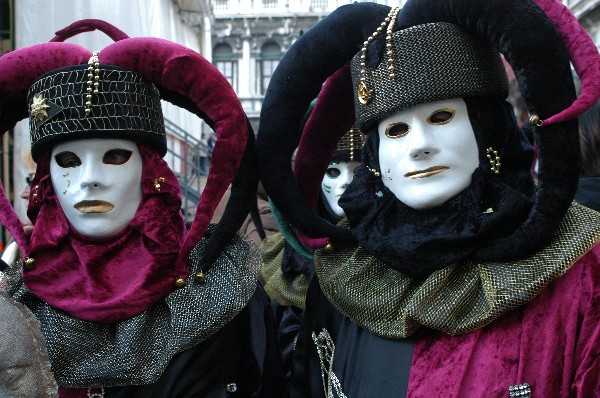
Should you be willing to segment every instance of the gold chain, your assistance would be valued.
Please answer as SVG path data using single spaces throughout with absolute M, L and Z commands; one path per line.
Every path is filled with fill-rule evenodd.
M 92 94 L 98 94 L 99 78 L 99 51 L 94 51 L 88 62 L 88 75 L 87 88 L 85 110 L 87 116 L 91 115 Z
M 364 42 L 361 51 L 361 56 L 360 60 L 361 68 L 361 78 L 357 88 L 358 100 L 364 105 L 368 104 L 372 98 L 373 90 L 368 87 L 366 83 L 366 53 L 368 45 L 386 28 L 386 52 L 388 59 L 388 69 L 390 73 L 390 78 L 395 79 L 395 72 L 393 64 L 392 32 L 400 7 L 394 7 L 390 12 L 374 33 Z

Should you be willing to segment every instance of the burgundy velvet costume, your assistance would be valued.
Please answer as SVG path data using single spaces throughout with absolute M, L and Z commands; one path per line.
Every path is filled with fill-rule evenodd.
M 507 397 L 507 386 L 525 383 L 532 385 L 532 397 L 594 397 L 600 394 L 600 244 L 572 266 L 565 276 L 550 285 L 537 297 L 527 304 L 507 314 L 486 327 L 464 335 L 452 336 L 426 330 L 415 338 L 414 353 L 412 361 L 408 396 L 416 398 L 435 397 Z
M 594 44 L 569 11 L 557 0 L 441 1 L 409 0 L 399 12 L 396 25 L 385 27 L 394 17 L 389 8 L 372 4 L 358 4 L 342 7 L 297 40 L 276 69 L 263 107 L 257 143 L 262 183 L 282 215 L 305 235 L 304 244 L 318 249 L 315 255 L 316 276 L 309 287 L 303 325 L 295 348 L 291 397 L 508 397 L 512 387 L 531 390 L 525 397 L 600 397 L 600 310 L 598 302 L 600 291 L 599 214 L 575 220 L 567 218 L 575 191 L 579 153 L 575 118 L 600 97 L 600 58 Z M 406 69 L 412 55 L 420 61 L 426 50 L 416 45 L 413 52 L 397 53 L 403 46 L 402 32 L 435 23 L 453 23 L 494 45 L 515 70 L 525 102 L 533 116 L 530 123 L 540 152 L 540 178 L 536 189 L 530 189 L 529 163 L 519 164 L 512 155 L 530 145 L 523 139 L 518 149 L 501 153 L 504 168 L 497 177 L 524 194 L 531 204 L 524 219 L 509 216 L 501 206 L 484 207 L 485 198 L 497 198 L 502 206 L 504 187 L 464 207 L 447 204 L 482 182 L 474 178 L 470 187 L 442 205 L 422 212 L 439 214 L 439 220 L 423 228 L 424 216 L 405 217 L 409 212 L 392 212 L 382 179 L 378 157 L 377 123 L 391 114 L 440 99 L 463 98 L 478 106 L 488 101 L 487 94 L 462 94 L 460 89 L 433 99 L 427 96 L 441 85 L 411 87 L 410 83 L 429 80 Z M 315 218 L 310 201 L 319 181 L 313 175 L 325 167 L 323 159 L 347 120 L 332 126 L 327 122 L 347 113 L 354 106 L 358 126 L 372 138 L 370 152 L 363 150 L 363 163 L 339 203 L 349 219 L 337 228 Z M 472 245 L 457 242 L 451 252 L 476 248 L 459 261 L 445 261 L 443 249 L 433 244 L 418 254 L 440 267 L 417 278 L 397 268 L 384 255 L 395 255 L 400 264 L 418 257 L 399 250 L 405 241 L 428 242 L 430 237 L 453 238 L 475 224 L 452 222 L 485 214 L 491 208 L 496 216 L 508 215 L 500 227 L 519 221 L 519 225 L 492 231 L 487 238 Z M 583 226 L 595 230 L 585 241 L 573 238 L 559 248 L 571 268 L 540 285 L 533 295 L 523 293 L 533 285 L 520 279 L 521 285 L 511 285 L 508 267 L 513 267 L 515 275 L 528 275 L 528 257 L 547 252 L 550 240 L 563 238 L 558 224 L 572 224 L 576 230 Z M 318 120 L 318 108 L 313 111 L 314 123 L 324 126 L 323 131 L 297 132 L 297 114 L 333 72 L 342 67 L 352 57 L 352 77 L 341 90 L 331 90 L 334 105 Z M 472 314 L 462 294 L 442 294 L 447 287 L 498 303 L 499 295 L 515 302 L 494 317 L 461 330 L 429 326 L 438 322 L 467 322 Z M 477 140 L 482 132 L 494 137 L 515 137 L 521 133 L 511 112 L 499 118 L 478 110 L 469 115 Z M 271 171 L 285 168 L 289 162 L 288 144 L 313 140 L 315 145 L 295 162 L 304 165 L 294 180 L 281 173 L 275 179 Z M 506 277 L 506 283 L 495 284 L 497 296 L 484 289 L 485 282 L 467 278 L 470 261 L 475 268 L 497 267 L 498 274 Z M 454 49 L 452 39 L 432 45 L 426 36 L 419 38 L 430 45 L 432 55 L 446 54 L 449 65 L 464 49 Z M 493 185 L 485 150 L 496 145 L 479 140 L 480 170 L 484 172 L 486 190 Z M 581 96 L 576 100 L 567 59 L 586 82 Z M 464 72 L 464 81 L 475 80 L 474 74 L 451 66 L 446 72 L 453 77 Z M 423 60 L 432 73 L 446 60 Z M 390 240 L 384 250 L 364 242 Z M 487 129 L 482 121 L 494 120 L 495 127 Z M 443 280 L 454 269 L 458 278 Z M 421 271 L 418 263 L 408 265 L 412 270 Z M 348 99 L 346 88 L 353 89 L 353 99 Z M 506 98 L 498 91 L 494 100 Z M 329 95 L 327 84 L 320 95 Z M 363 220 L 374 222 L 363 228 Z M 513 182 L 521 175 L 523 184 Z
M 311 286 L 303 330 L 297 344 L 291 395 L 292 398 L 324 397 L 319 361 L 313 342 L 305 331 L 327 328 L 336 342 L 336 356 L 343 360 L 344 364 L 338 364 L 334 358 L 333 370 L 341 382 L 344 393 L 349 397 L 404 396 L 397 369 L 402 367 L 409 368 L 408 387 L 405 395 L 412 398 L 453 397 L 483 398 L 488 397 L 508 397 L 508 386 L 527 383 L 532 387 L 532 397 L 600 397 L 600 244 L 572 266 L 565 276 L 551 284 L 531 302 L 508 313 L 487 326 L 470 333 L 454 336 L 424 328 L 409 338 L 414 347 L 407 355 L 402 346 L 402 340 L 381 339 L 362 329 L 336 310 L 321 293 L 316 283 Z M 308 351 L 303 350 L 305 343 L 309 345 Z
M 27 211 L 35 226 L 29 240 L 0 185 L 0 222 L 10 230 L 25 257 L 5 270 L 2 287 L 17 301 L 29 307 L 41 324 L 60 397 L 220 397 L 236 392 L 241 396 L 282 397 L 281 371 L 268 298 L 256 280 L 260 258 L 257 248 L 237 232 L 246 215 L 258 184 L 252 151 L 254 136 L 235 92 L 216 67 L 193 50 L 165 40 L 152 38 L 132 38 L 103 21 L 84 19 L 58 32 L 52 42 L 19 49 L 0 57 L 0 131 L 7 131 L 30 112 L 31 152 L 38 165 Z M 107 239 L 88 239 L 69 225 L 52 184 L 50 172 L 52 146 L 61 142 L 88 138 L 124 139 L 137 143 L 142 158 L 141 201 L 133 218 L 123 231 Z M 192 224 L 186 227 L 182 214 L 179 181 L 162 157 L 167 153 L 167 144 L 160 99 L 171 102 L 203 118 L 217 136 L 207 183 L 203 190 Z M 99 29 L 117 41 L 94 54 L 81 46 L 61 42 L 74 34 Z M 230 183 L 232 194 L 221 224 L 209 225 L 214 210 Z M 42 112 L 33 105 L 36 100 L 56 107 L 57 111 Z M 95 194 L 102 195 L 102 186 Z

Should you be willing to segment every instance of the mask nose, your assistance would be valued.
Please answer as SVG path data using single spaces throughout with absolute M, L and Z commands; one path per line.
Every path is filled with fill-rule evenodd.
M 96 188 L 100 185 L 98 183 L 94 182 L 82 181 L 80 186 L 81 186 L 82 189 L 89 189 Z
M 440 152 L 434 136 L 431 131 L 431 126 L 427 125 L 427 124 L 417 120 L 413 120 L 413 123 L 409 132 L 407 135 L 409 155 L 413 160 L 423 160 Z
M 90 166 L 90 162 L 86 162 L 89 164 L 83 164 L 82 166 L 80 184 L 81 189 L 86 190 L 98 189 L 103 186 L 102 179 L 100 172 L 97 167 Z
M 340 176 L 339 178 L 341 179 L 340 184 L 341 189 L 344 191 L 348 186 L 351 182 L 353 178 L 353 173 L 348 170 L 344 170 Z

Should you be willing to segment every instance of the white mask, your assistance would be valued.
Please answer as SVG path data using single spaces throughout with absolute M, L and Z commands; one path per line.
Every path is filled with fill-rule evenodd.
M 344 210 L 338 205 L 338 200 L 352 180 L 354 176 L 354 174 L 360 163 L 355 161 L 348 162 L 346 161 L 341 161 L 337 162 L 332 162 L 329 166 L 322 182 L 322 192 L 330 208 L 337 217 L 344 217 Z
M 50 173 L 54 189 L 68 221 L 82 235 L 92 238 L 104 238 L 113 236 L 124 230 L 133 218 L 141 201 L 142 195 L 141 183 L 142 167 L 142 159 L 136 143 L 127 140 L 115 139 L 82 139 L 58 144 L 53 148 L 51 156 Z
M 472 174 L 479 165 L 478 148 L 474 133 L 469 119 L 465 102 L 460 98 L 422 104 L 393 114 L 378 123 L 379 142 L 379 159 L 383 183 L 401 201 L 408 206 L 419 210 L 433 208 L 441 205 L 468 187 L 471 183 Z

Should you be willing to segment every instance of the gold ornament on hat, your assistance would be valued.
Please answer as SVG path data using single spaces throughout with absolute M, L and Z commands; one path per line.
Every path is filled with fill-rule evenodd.
M 36 94 L 33 98 L 32 102 L 30 106 L 30 112 L 31 116 L 35 118 L 37 121 L 42 122 L 49 117 L 47 111 L 50 107 L 48 104 L 46 99 L 40 94 Z
M 99 80 L 99 51 L 94 51 L 92 56 L 88 61 L 88 75 L 87 88 L 85 108 L 86 116 L 91 116 L 92 94 L 98 94 Z
M 366 51 L 369 44 L 386 28 L 386 53 L 388 60 L 390 78 L 395 79 L 395 72 L 393 64 L 392 32 L 400 7 L 394 7 L 390 12 L 374 33 L 363 43 L 360 60 L 361 70 L 361 76 L 360 81 L 357 86 L 357 92 L 358 98 L 361 104 L 366 105 L 370 102 L 374 91 L 367 86 L 366 79 Z

